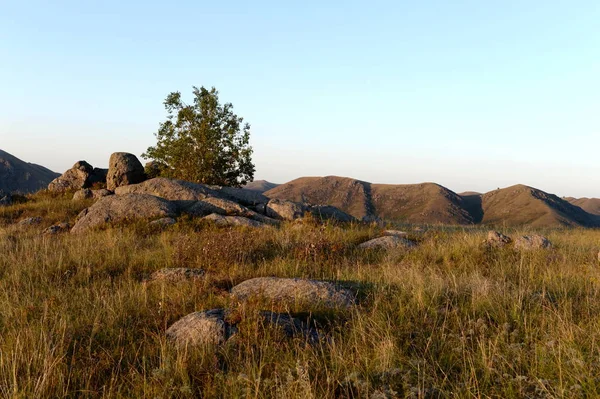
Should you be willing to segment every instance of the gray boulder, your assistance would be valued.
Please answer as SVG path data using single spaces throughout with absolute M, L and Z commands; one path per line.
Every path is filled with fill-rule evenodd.
M 504 247 L 508 245 L 512 242 L 511 238 L 499 232 L 495 231 L 489 231 L 486 239 L 484 242 L 487 246 L 492 247 L 499 248 Z
M 109 167 L 106 180 L 108 189 L 113 191 L 118 187 L 140 183 L 145 180 L 145 174 L 143 166 L 135 155 L 123 152 L 116 152 L 111 155 L 109 162 Z
M 286 220 L 293 220 L 303 218 L 308 208 L 305 204 L 295 202 L 287 200 L 276 199 L 272 199 L 267 203 L 266 208 L 266 215 L 271 218 L 275 219 Z
M 262 298 L 272 302 L 276 302 L 285 305 L 295 305 L 299 304 L 311 307 L 317 307 L 321 306 L 333 308 L 342 307 L 349 307 L 355 303 L 355 297 L 351 291 L 346 289 L 340 288 L 329 282 L 295 278 L 260 277 L 244 281 L 231 289 L 231 295 L 238 300 L 245 301 Z
M 223 344 L 236 332 L 236 328 L 226 321 L 226 311 L 223 309 L 213 309 L 189 314 L 176 322 L 167 329 L 166 334 L 167 338 L 175 343 L 179 347 L 206 346 Z
M 267 224 L 277 224 L 278 221 L 251 210 L 233 201 L 216 197 L 209 197 L 196 202 L 185 210 L 187 214 L 198 217 L 206 216 L 214 213 L 215 214 L 226 216 L 239 216 Z
M 95 204 L 81 212 L 78 216 L 76 222 L 71 231 L 73 233 L 80 233 L 111 222 L 119 222 L 127 220 L 140 219 L 155 219 L 176 216 L 177 212 L 176 205 L 164 199 L 150 195 L 140 194 L 126 194 L 117 196 L 109 196 L 99 199 Z
M 546 237 L 539 235 L 530 235 L 528 236 L 523 236 L 516 239 L 515 244 L 515 249 L 524 250 L 547 249 L 551 248 L 552 244 Z
M 149 279 L 151 281 L 179 282 L 190 280 L 195 280 L 203 278 L 205 274 L 204 270 L 200 269 L 182 268 L 165 268 L 157 271 L 152 274 Z
M 224 216 L 214 213 L 209 215 L 202 218 L 203 219 L 214 223 L 218 226 L 242 226 L 256 228 L 261 228 L 266 226 L 263 223 L 243 217 L 239 216 Z
M 93 193 L 91 189 L 87 188 L 76 191 L 73 197 L 73 201 L 79 201 L 93 198 Z
M 365 249 L 389 249 L 401 247 L 404 248 L 411 248 L 416 246 L 416 243 L 410 240 L 397 236 L 385 236 L 377 238 L 365 242 L 358 245 L 358 248 Z
M 94 169 L 90 164 L 85 161 L 79 161 L 73 165 L 73 167 L 65 172 L 60 176 L 49 183 L 48 190 L 54 192 L 62 192 L 70 190 L 78 190 L 90 187 L 92 184 L 91 180 L 93 180 L 94 173 Z
M 154 195 L 176 203 L 182 207 L 189 207 L 199 200 L 205 199 L 210 196 L 215 197 L 219 196 L 217 192 L 205 185 L 188 182 L 180 180 L 159 177 L 142 182 L 143 183 L 131 185 L 115 188 L 115 194 L 120 195 L 129 193 Z
M 115 194 L 111 191 L 106 189 L 99 189 L 95 190 L 92 190 L 92 196 L 94 199 L 98 199 L 103 197 L 112 195 Z

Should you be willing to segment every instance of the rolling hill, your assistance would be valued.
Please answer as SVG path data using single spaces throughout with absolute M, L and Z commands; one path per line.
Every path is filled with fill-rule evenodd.
M 600 198 L 578 198 L 568 197 L 564 199 L 573 205 L 577 206 L 581 208 L 585 211 L 591 214 L 600 216 Z
M 275 183 L 274 183 L 266 181 L 267 180 L 256 180 L 246 184 L 243 188 L 251 191 L 255 191 L 261 193 L 263 193 L 276 187 L 280 185 Z
M 0 150 L 0 191 L 12 193 L 27 193 L 34 192 L 47 187 L 50 182 L 60 175 L 42 166 L 25 162 L 10 154 L 4 151 Z
M 422 224 L 454 224 L 463 225 L 474 224 L 546 227 L 575 226 L 593 227 L 600 226 L 600 217 L 594 211 L 600 213 L 600 207 L 592 207 L 596 202 L 590 201 L 586 202 L 587 210 L 554 195 L 525 185 L 517 185 L 483 194 L 468 192 L 459 195 L 444 187 L 433 183 L 409 184 L 404 185 L 374 184 L 346 177 L 328 176 L 326 177 L 303 177 L 281 185 L 264 193 L 267 197 L 319 204 L 333 205 L 362 220 L 367 220 L 376 218 Z

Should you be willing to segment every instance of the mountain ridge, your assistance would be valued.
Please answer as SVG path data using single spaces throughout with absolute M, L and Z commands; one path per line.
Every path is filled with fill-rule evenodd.
M 26 162 L 5 151 L 0 150 L 0 190 L 9 193 L 31 193 L 47 187 L 50 182 L 61 174 L 54 172 L 49 169 L 37 164 Z

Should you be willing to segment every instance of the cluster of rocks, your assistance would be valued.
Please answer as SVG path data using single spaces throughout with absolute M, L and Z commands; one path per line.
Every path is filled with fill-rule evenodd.
M 485 245 L 492 248 L 501 248 L 513 245 L 514 249 L 521 250 L 547 249 L 552 248 L 552 243 L 545 237 L 541 235 L 528 235 L 519 237 L 515 240 L 508 236 L 496 231 L 489 231 L 486 239 L 484 242 Z
M 156 225 L 165 226 L 175 223 L 178 216 L 184 214 L 210 221 L 220 226 L 236 226 L 259 227 L 278 224 L 282 220 L 294 220 L 305 217 L 308 212 L 321 219 L 333 219 L 343 222 L 355 221 L 353 217 L 332 206 L 312 206 L 308 204 L 276 199 L 271 200 L 260 193 L 239 188 L 204 185 L 180 180 L 158 177 L 147 180 L 143 166 L 133 154 L 119 152 L 111 155 L 108 169 L 94 168 L 85 161 L 79 161 L 70 169 L 50 183 L 48 190 L 58 192 L 76 190 L 73 199 L 78 201 L 92 199 L 97 201 L 91 206 L 80 213 L 71 231 L 77 233 L 108 223 L 115 223 L 135 219 L 145 219 Z M 91 189 L 96 183 L 105 184 L 107 189 Z
M 299 309 L 308 312 L 321 308 L 334 309 L 348 308 L 356 304 L 355 295 L 349 290 L 337 286 L 331 282 L 293 278 L 260 277 L 244 281 L 231 289 L 230 295 L 233 300 L 241 304 L 251 301 L 258 312 L 255 320 L 268 328 L 276 328 L 290 338 L 297 337 L 309 343 L 315 343 L 322 339 L 322 334 L 314 327 L 288 313 L 280 313 L 271 311 L 273 305 Z M 185 347 L 200 345 L 219 345 L 225 343 L 238 332 L 239 317 L 231 317 L 233 310 L 218 308 L 190 313 L 167 328 L 166 336 L 178 346 Z M 166 269 L 153 274 L 152 280 L 160 280 L 179 281 L 186 278 L 199 278 L 204 272 L 189 269 Z

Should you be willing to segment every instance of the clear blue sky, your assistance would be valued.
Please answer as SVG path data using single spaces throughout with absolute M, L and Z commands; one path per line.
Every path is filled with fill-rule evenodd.
M 469 1 L 209 1 L 0 1 L 0 148 L 28 161 L 39 163 L 61 172 L 82 158 L 97 166 L 106 166 L 111 151 L 129 151 L 138 155 L 155 142 L 154 133 L 165 115 L 162 101 L 171 90 L 190 95 L 192 86 L 216 86 L 223 101 L 232 102 L 236 112 L 252 125 L 252 144 L 255 150 L 256 177 L 281 183 L 303 175 L 343 175 L 381 183 L 437 182 L 459 192 L 465 190 L 485 191 L 518 183 L 528 184 L 561 195 L 600 196 L 600 2 L 542 0 Z

